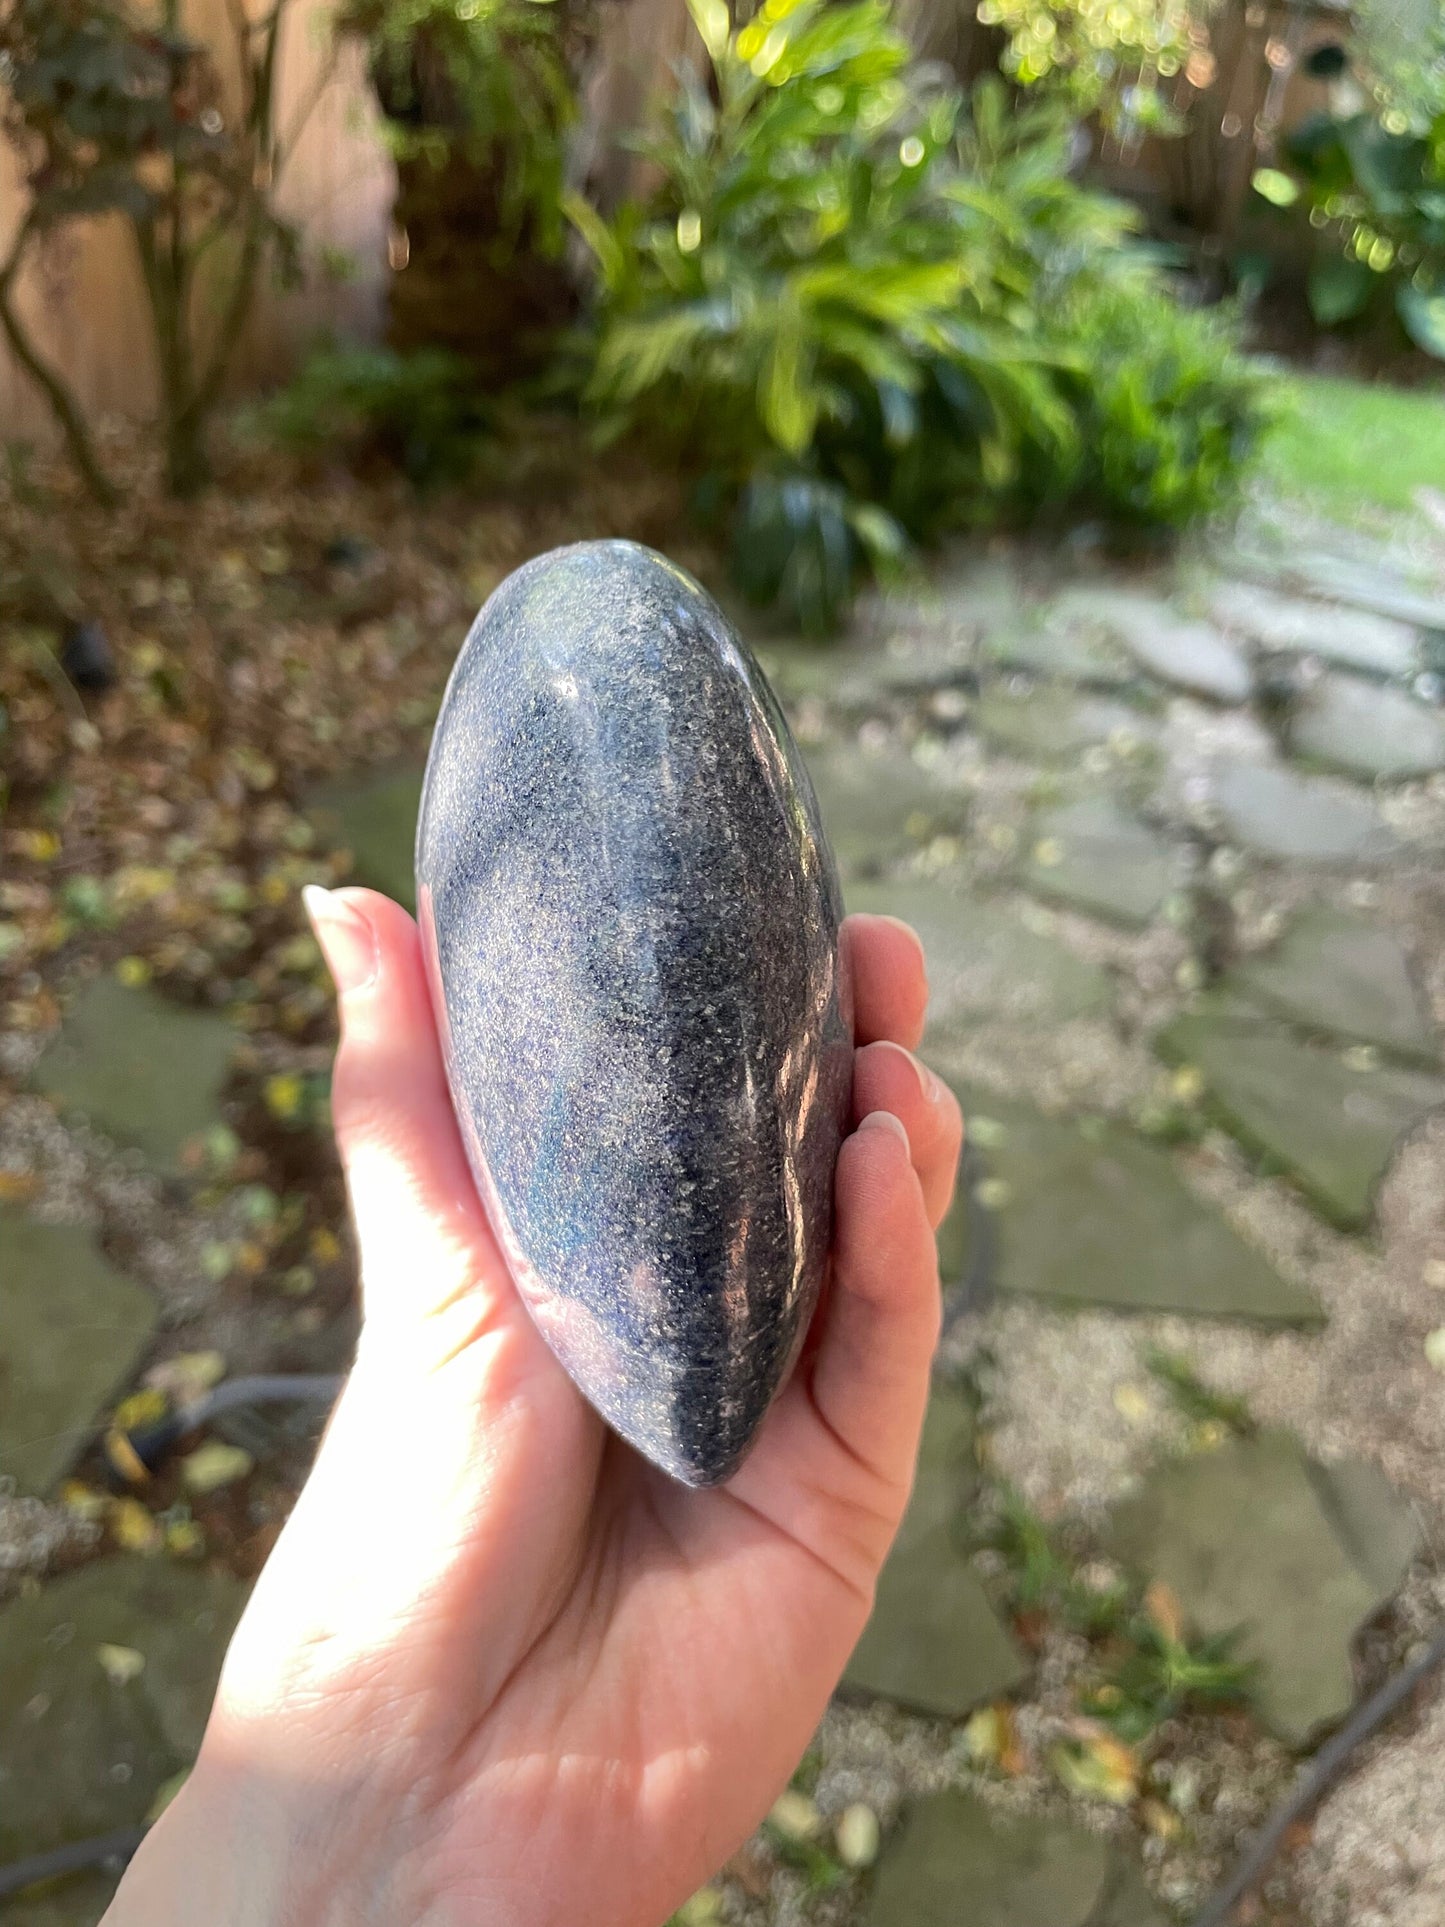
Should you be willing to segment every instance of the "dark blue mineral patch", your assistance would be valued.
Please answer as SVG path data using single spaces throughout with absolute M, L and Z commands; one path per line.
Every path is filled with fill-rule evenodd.
M 837 941 L 842 898 L 809 779 L 771 689 L 719 609 L 693 579 L 653 550 L 612 540 L 559 549 L 520 568 L 490 597 L 461 650 L 434 735 L 421 810 L 417 859 L 419 914 L 441 1000 L 450 1084 L 479 1185 L 532 1315 L 562 1364 L 604 1417 L 646 1457 L 690 1485 L 714 1484 L 734 1472 L 795 1358 L 817 1298 L 829 1245 L 834 1167 L 851 1091 L 851 1008 Z

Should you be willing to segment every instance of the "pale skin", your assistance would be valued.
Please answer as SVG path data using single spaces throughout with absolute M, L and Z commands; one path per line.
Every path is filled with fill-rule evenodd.
M 343 1028 L 332 1101 L 362 1257 L 364 1324 L 355 1364 L 310 1476 L 233 1640 L 197 1766 L 123 1879 L 103 1927 L 657 1927 L 734 1852 L 768 1810 L 806 1747 L 862 1628 L 909 1490 L 940 1316 L 933 1230 L 950 1201 L 962 1130 L 954 1097 L 915 1058 L 927 993 L 918 939 L 893 919 L 855 916 L 843 928 L 856 991 L 854 1125 L 839 1154 L 830 1283 L 803 1358 L 742 1468 L 726 1486 L 696 1493 L 670 1482 L 609 1433 L 554 1361 L 527 1316 L 479 1202 L 449 1104 L 415 923 L 396 905 L 368 891 L 308 892 L 313 924 L 338 986 Z

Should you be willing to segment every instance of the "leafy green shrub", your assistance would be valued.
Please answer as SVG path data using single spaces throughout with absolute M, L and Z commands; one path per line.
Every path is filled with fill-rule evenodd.
M 1100 115 L 1113 132 L 1125 137 L 1145 132 L 1178 133 L 1184 124 L 1160 86 L 1176 78 L 1206 44 L 1208 9 L 1189 0 L 1114 0 L 1105 7 L 1094 0 L 979 0 L 978 19 L 1006 34 L 1003 68 L 1024 87 L 1042 84 L 1062 89 L 1080 112 Z
M 1239 353 L 1235 320 L 1228 310 L 1190 311 L 1144 276 L 1076 290 L 1064 321 L 1079 363 L 1063 380 L 1079 429 L 1071 463 L 1036 475 L 1037 497 L 1083 503 L 1122 529 L 1146 535 L 1181 529 L 1233 505 L 1270 416 L 1267 373 Z
M 1000 82 L 981 87 L 970 102 L 913 61 L 884 0 L 767 0 L 749 24 L 736 29 L 725 0 L 688 0 L 712 66 L 710 80 L 686 78 L 668 125 L 648 150 L 660 184 L 647 206 L 626 206 L 609 222 L 574 197 L 567 209 L 596 257 L 595 356 L 586 397 L 607 434 L 638 430 L 671 447 L 730 521 L 735 572 L 744 590 L 809 630 L 833 625 L 859 575 L 893 568 L 910 547 L 1036 498 L 1038 474 L 1068 477 L 1066 493 L 1105 485 L 1107 506 L 1138 514 L 1120 445 L 1103 475 L 1082 443 L 1094 430 L 1091 353 L 1118 354 L 1124 324 L 1082 326 L 1108 287 L 1123 278 L 1156 320 L 1166 300 L 1136 267 L 1123 272 L 1129 213 L 1068 179 L 1070 125 L 1055 106 L 1013 112 Z M 1148 327 L 1136 330 L 1135 359 L 1167 403 L 1196 318 L 1169 310 L 1164 368 L 1148 367 Z M 1127 435 L 1131 405 L 1123 388 L 1105 419 L 1117 442 Z M 1171 473 L 1163 522 L 1181 519 L 1186 490 Z M 1194 500 L 1212 503 L 1221 491 L 1207 479 Z M 1198 356 L 1215 354 L 1216 326 Z
M 1338 119 L 1322 114 L 1303 123 L 1288 140 L 1284 154 L 1311 207 L 1312 218 L 1335 236 L 1339 251 L 1321 256 L 1310 273 L 1309 298 L 1316 321 L 1327 327 L 1359 317 L 1388 290 L 1407 335 L 1425 352 L 1445 360 L 1445 107 L 1428 122 L 1411 128 L 1402 116 L 1361 113 Z M 1256 187 L 1278 203 L 1280 192 L 1256 176 Z
M 385 133 L 399 161 L 421 159 L 440 169 L 457 149 L 473 166 L 493 166 L 498 178 L 500 236 L 515 244 L 526 221 L 536 224 L 543 244 L 555 250 L 564 232 L 559 212 L 567 130 L 576 115 L 576 101 L 567 58 L 565 8 L 553 0 L 345 0 L 338 17 L 342 30 L 364 39 L 372 84 L 385 115 Z
M 384 347 L 324 345 L 314 351 L 294 381 L 264 405 L 261 422 L 280 442 L 310 453 L 328 451 L 361 462 L 378 460 L 401 469 L 418 485 L 463 479 L 470 471 L 489 425 L 486 409 L 478 396 L 475 375 L 466 360 L 436 348 L 405 355 Z

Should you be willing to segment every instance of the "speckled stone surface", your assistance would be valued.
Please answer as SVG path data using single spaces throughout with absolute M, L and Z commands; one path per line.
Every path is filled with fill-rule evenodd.
M 692 1485 L 717 1483 L 736 1469 L 792 1363 L 817 1297 L 831 1228 L 832 1181 L 851 1081 L 851 999 L 839 963 L 840 890 L 807 774 L 770 688 L 718 609 L 691 578 L 656 553 L 626 542 L 597 542 L 559 550 L 519 569 L 492 596 L 463 645 L 435 731 L 418 830 L 418 907 L 440 1005 L 452 1092 L 480 1187 L 533 1317 L 565 1368 L 611 1424 L 657 1465 Z

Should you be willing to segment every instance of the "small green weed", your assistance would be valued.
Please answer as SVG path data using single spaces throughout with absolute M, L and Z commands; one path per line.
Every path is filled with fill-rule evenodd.
M 1238 1396 L 1221 1392 L 1205 1384 L 1184 1356 L 1153 1347 L 1146 1353 L 1144 1361 L 1147 1370 L 1164 1389 L 1178 1413 L 1193 1424 L 1220 1426 L 1233 1436 L 1246 1437 L 1252 1435 L 1257 1427 L 1245 1401 Z
M 1131 1618 L 1124 1643 L 1099 1684 L 1086 1689 L 1081 1698 L 1085 1712 L 1107 1724 L 1127 1743 L 1137 1744 L 1166 1721 L 1192 1710 L 1242 1704 L 1249 1699 L 1256 1670 L 1254 1663 L 1236 1657 L 1237 1633 L 1191 1642 L 1181 1626 L 1162 1624 L 1145 1610 Z
M 1004 1490 L 999 1496 L 997 1518 L 991 1542 L 1009 1565 L 1011 1602 L 1018 1615 L 1051 1617 L 1092 1642 L 1096 1656 L 1085 1669 L 1078 1688 L 1081 1710 L 1134 1748 L 1164 1722 L 1191 1710 L 1247 1703 L 1252 1687 L 1254 1665 L 1237 1657 L 1235 1634 L 1196 1638 L 1188 1632 L 1180 1606 L 1168 1588 L 1156 1583 L 1144 1589 L 1120 1579 L 1102 1587 L 1091 1584 L 1032 1509 L 1017 1494 Z M 1084 1763 L 1091 1774 L 1098 1762 Z
M 1046 1525 L 1021 1497 L 1005 1487 L 999 1494 L 997 1516 L 989 1542 L 1001 1554 L 1010 1571 L 1012 1608 L 1019 1614 L 1041 1614 L 1059 1618 L 1073 1630 L 1097 1639 L 1117 1629 L 1128 1607 L 1129 1592 L 1122 1583 L 1101 1588 L 1087 1584 L 1070 1559 L 1058 1549 Z

